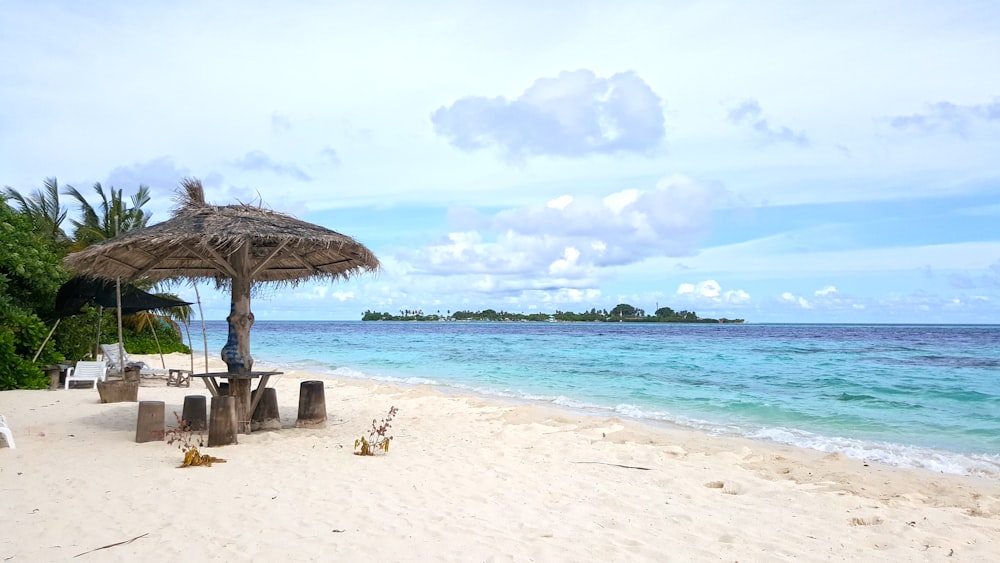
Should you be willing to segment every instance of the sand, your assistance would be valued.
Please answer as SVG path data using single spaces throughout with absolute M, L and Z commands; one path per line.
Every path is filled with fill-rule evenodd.
M 18 449 L 0 448 L 0 561 L 125 561 L 996 561 L 1000 552 L 1000 481 L 894 468 L 817 452 L 521 405 L 443 393 L 424 387 L 402 387 L 289 372 L 274 382 L 284 428 L 239 436 L 239 445 L 201 449 L 228 462 L 207 467 L 178 468 L 182 452 L 164 442 L 134 443 L 137 403 L 100 404 L 96 390 L 0 391 L 0 407 L 14 433 Z M 295 429 L 299 382 L 324 378 L 329 421 L 324 429 Z M 398 407 L 389 454 L 372 457 L 353 456 L 353 442 L 392 406 Z M 187 394 L 209 395 L 199 380 L 189 388 L 166 387 L 164 379 L 144 379 L 138 399 L 165 401 L 169 429 Z M 189 356 L 168 355 L 168 366 L 188 367 Z M 146 362 L 158 366 L 160 358 L 145 356 Z

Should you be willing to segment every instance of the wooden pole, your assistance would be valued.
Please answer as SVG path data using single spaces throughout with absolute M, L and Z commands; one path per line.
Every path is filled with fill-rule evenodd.
M 250 309 L 252 281 L 250 275 L 249 243 L 245 243 L 230 256 L 230 263 L 237 276 L 231 280 L 231 312 L 227 319 L 229 327 L 228 340 L 222 351 L 222 359 L 226 362 L 229 374 L 243 377 L 231 377 L 229 393 L 236 398 L 236 409 L 240 433 L 250 433 L 251 381 L 249 377 L 252 371 L 253 359 L 250 353 L 250 330 L 254 321 L 253 315 Z
M 62 318 L 58 318 L 51 329 L 38 350 L 33 357 L 32 362 L 36 362 L 40 354 L 44 347 L 47 343 L 58 326 Z

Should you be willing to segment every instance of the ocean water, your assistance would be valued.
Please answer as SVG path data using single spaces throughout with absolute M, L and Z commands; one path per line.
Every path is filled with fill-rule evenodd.
M 860 325 L 795 325 L 765 324 L 719 325 L 610 323 L 319 322 L 258 321 L 251 331 L 251 352 L 258 363 L 308 370 L 318 373 L 407 384 L 429 384 L 445 390 L 551 405 L 601 416 L 616 416 L 798 446 L 898 466 L 1000 478 L 1000 326 Z M 208 322 L 209 354 L 216 358 L 227 337 L 225 321 Z M 200 329 L 198 324 L 191 326 L 196 349 L 202 349 Z

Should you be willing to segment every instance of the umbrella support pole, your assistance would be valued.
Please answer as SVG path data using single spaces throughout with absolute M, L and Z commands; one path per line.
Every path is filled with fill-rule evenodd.
M 252 412 L 250 410 L 250 399 L 251 379 L 247 378 L 229 378 L 229 394 L 236 399 L 236 409 L 237 431 L 243 434 L 250 434 L 250 424 Z

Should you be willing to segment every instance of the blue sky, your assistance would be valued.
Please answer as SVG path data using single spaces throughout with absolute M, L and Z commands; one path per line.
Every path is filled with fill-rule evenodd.
M 266 290 L 252 304 L 257 319 L 358 319 L 363 311 L 498 309 L 523 312 L 609 308 L 623 301 L 651 312 L 659 305 L 757 322 L 1000 322 L 1000 6 L 993 2 L 740 2 L 314 2 L 42 2 L 0 1 L 0 183 L 28 193 L 53 176 L 88 193 L 94 181 L 133 192 L 141 182 L 152 188 L 154 222 L 168 218 L 173 192 L 183 176 L 202 178 L 211 203 L 257 202 L 355 237 L 374 251 L 385 266 L 377 276 Z M 224 319 L 229 297 L 204 289 L 207 318 Z

